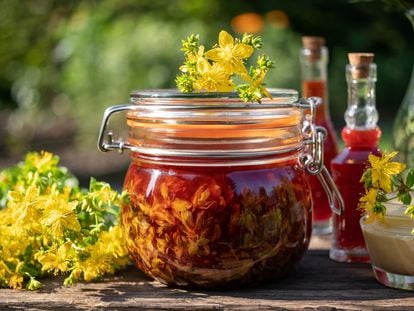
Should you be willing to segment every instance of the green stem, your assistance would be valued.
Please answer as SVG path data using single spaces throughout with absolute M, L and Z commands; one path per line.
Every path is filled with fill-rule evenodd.
M 388 198 L 386 202 L 389 202 L 390 201 L 398 198 L 398 196 L 396 196 L 394 197 Z

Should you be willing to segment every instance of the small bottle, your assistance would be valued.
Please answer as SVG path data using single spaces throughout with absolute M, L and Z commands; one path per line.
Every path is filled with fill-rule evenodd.
M 344 143 L 344 148 L 331 163 L 331 167 L 334 181 L 344 200 L 344 210 L 341 216 L 333 215 L 333 238 L 329 256 L 332 260 L 342 262 L 369 262 L 369 258 L 359 223 L 361 213 L 358 209 L 359 198 L 364 192 L 364 187 L 360 180 L 364 170 L 367 166 L 369 154 L 381 155 L 378 145 L 381 133 L 377 125 L 378 115 L 376 108 L 375 90 L 376 76 L 376 66 L 373 62 L 374 53 L 348 53 L 350 63 L 346 67 L 346 75 L 348 87 L 348 105 L 345 115 L 346 126 L 342 129 L 342 136 Z
M 329 171 L 329 163 L 338 153 L 337 137 L 330 118 L 328 103 L 327 67 L 328 61 L 328 51 L 323 37 L 305 36 L 302 39 L 303 47 L 300 55 L 302 79 L 302 94 L 304 98 L 315 96 L 322 98 L 322 103 L 318 107 L 316 113 L 316 125 L 324 127 L 327 131 L 327 136 L 324 142 L 324 160 Z M 317 176 L 310 176 L 309 180 L 311 187 L 313 203 L 313 234 L 319 235 L 324 234 L 332 233 L 332 212 L 326 195 L 324 189 Z

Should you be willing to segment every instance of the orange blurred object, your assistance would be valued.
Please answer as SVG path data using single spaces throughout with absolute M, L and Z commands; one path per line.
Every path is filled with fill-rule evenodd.
M 232 18 L 231 22 L 231 26 L 235 32 L 240 33 L 258 33 L 262 31 L 264 26 L 264 22 L 262 16 L 256 13 L 250 12 L 246 13 L 243 13 L 236 16 Z
M 287 28 L 289 25 L 289 18 L 285 12 L 281 10 L 272 10 L 267 13 L 266 16 L 267 21 L 273 26 L 277 28 Z

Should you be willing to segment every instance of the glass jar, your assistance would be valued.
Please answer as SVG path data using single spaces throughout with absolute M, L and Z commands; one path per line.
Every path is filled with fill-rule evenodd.
M 414 225 L 414 220 L 407 216 L 404 212 L 408 206 L 398 203 L 386 203 L 386 214 L 383 221 L 376 220 L 368 223 L 365 217 L 361 218 L 360 223 L 366 244 L 371 260 L 372 269 L 377 280 L 384 285 L 395 288 L 410 290 L 414 290 L 414 236 L 412 232 Z
M 124 187 L 131 199 L 122 209 L 122 225 L 131 256 L 141 270 L 151 277 L 169 285 L 211 288 L 244 286 L 283 276 L 299 261 L 308 247 L 312 229 L 311 212 L 312 203 L 306 172 L 320 176 L 329 194 L 332 208 L 338 211 L 337 192 L 322 161 L 324 130 L 314 126 L 316 98 L 298 101 L 297 91 L 272 89 L 273 100 L 265 99 L 260 103 L 242 103 L 236 93 L 207 93 L 185 94 L 170 90 L 140 91 L 131 94 L 131 104 L 111 107 L 105 113 L 98 144 L 102 151 L 128 149 L 131 153 L 132 161 L 125 178 Z M 126 111 L 129 133 L 127 141 L 113 140 L 113 133 L 106 131 L 107 123 L 112 113 Z M 306 109 L 311 110 L 308 116 L 302 112 Z

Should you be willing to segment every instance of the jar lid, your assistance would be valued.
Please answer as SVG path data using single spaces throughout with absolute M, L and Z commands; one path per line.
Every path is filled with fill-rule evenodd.
M 140 90 L 132 92 L 130 96 L 133 107 L 127 114 L 127 124 L 129 128 L 129 134 L 128 143 L 131 150 L 135 150 L 141 154 L 200 157 L 233 158 L 267 156 L 297 152 L 303 148 L 304 142 L 302 132 L 304 108 L 298 98 L 298 91 L 289 89 L 268 89 L 273 98 L 263 98 L 261 103 L 246 103 L 241 100 L 236 92 L 216 93 L 182 93 L 172 89 L 154 90 Z
M 147 103 L 151 103 L 151 99 L 155 99 L 158 104 L 160 100 L 166 99 L 171 100 L 184 100 L 188 105 L 188 101 L 195 103 L 202 101 L 205 102 L 213 102 L 219 99 L 226 99 L 232 103 L 245 106 L 257 105 L 260 103 L 245 103 L 241 101 L 237 92 L 202 92 L 184 93 L 180 92 L 176 89 L 152 89 L 148 90 L 136 90 L 130 93 L 130 98 L 133 102 L 145 99 Z M 277 103 L 280 107 L 280 104 L 291 104 L 298 101 L 299 95 L 297 91 L 292 89 L 269 88 L 268 91 L 272 96 L 274 98 L 263 98 L 260 104 L 268 104 Z

